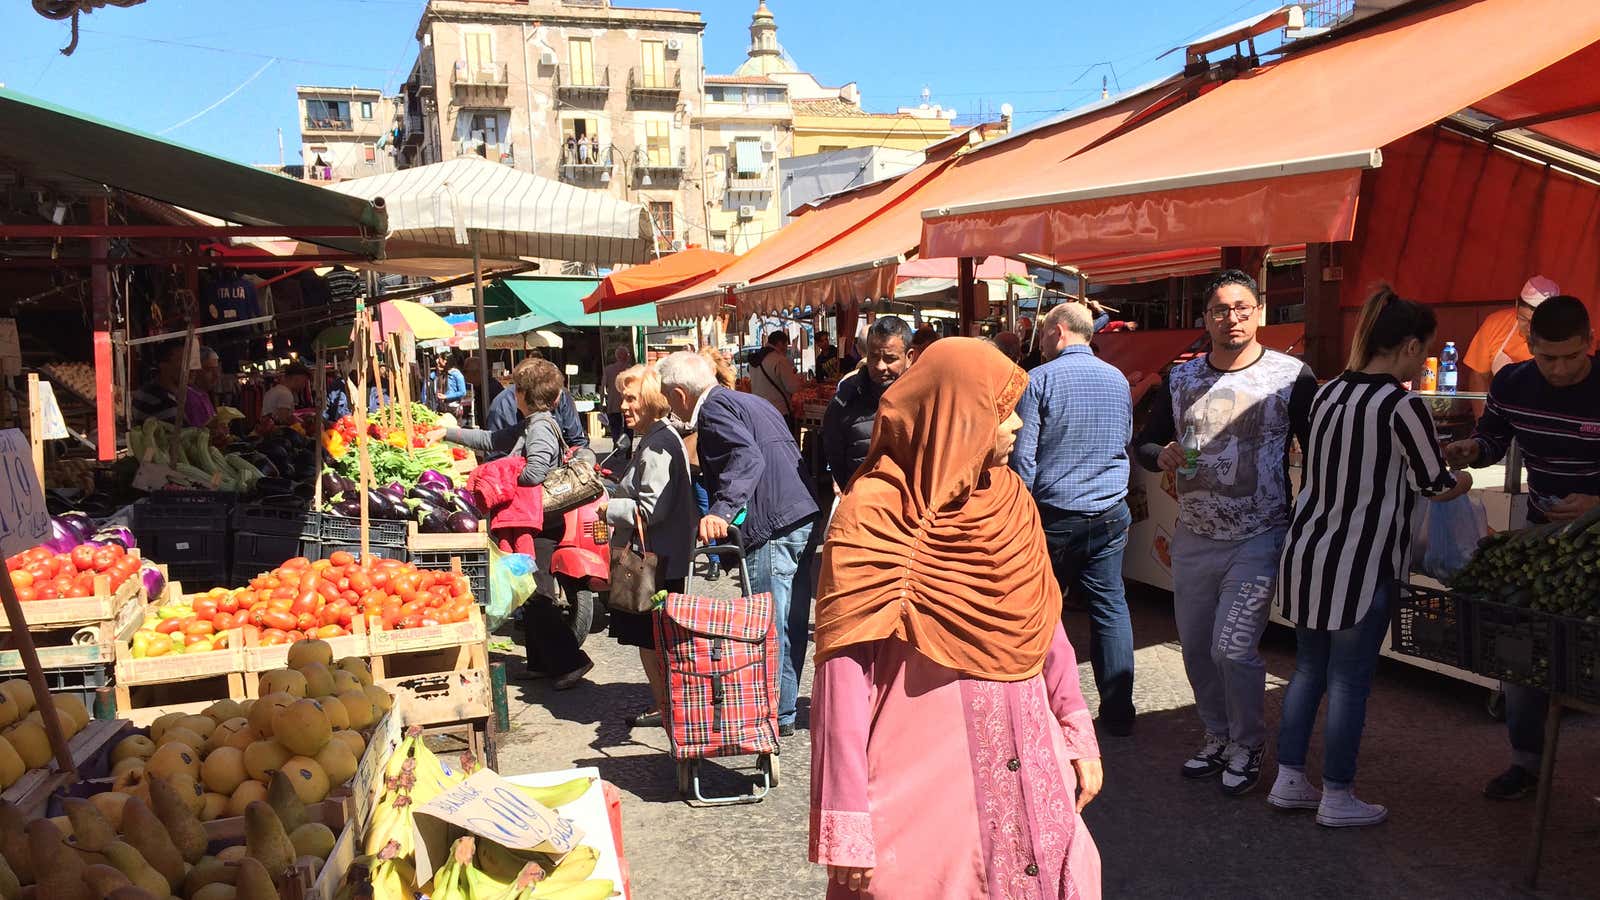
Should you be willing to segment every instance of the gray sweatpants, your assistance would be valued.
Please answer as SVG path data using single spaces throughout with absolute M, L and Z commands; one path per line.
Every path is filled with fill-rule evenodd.
M 1265 663 L 1259 652 L 1259 641 L 1267 623 L 1286 529 L 1276 529 L 1239 542 L 1216 541 L 1194 534 L 1179 524 L 1172 542 L 1175 616 L 1186 672 L 1195 697 L 1198 714 L 1207 732 L 1251 748 L 1263 745 L 1266 735 L 1264 711 Z

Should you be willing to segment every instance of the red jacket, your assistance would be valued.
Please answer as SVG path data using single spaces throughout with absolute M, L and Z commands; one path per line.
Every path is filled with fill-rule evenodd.
M 540 530 L 544 522 L 544 510 L 542 498 L 542 485 L 522 488 L 517 482 L 527 460 L 516 454 L 480 465 L 470 472 L 467 486 L 475 495 L 481 508 L 487 511 L 490 532 L 510 528 Z

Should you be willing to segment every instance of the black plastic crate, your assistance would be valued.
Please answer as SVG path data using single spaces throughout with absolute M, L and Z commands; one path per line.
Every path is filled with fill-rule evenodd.
M 1397 600 L 1391 614 L 1391 649 L 1396 652 L 1465 669 L 1471 666 L 1471 638 L 1466 601 L 1450 593 L 1400 582 Z
M 169 581 L 178 581 L 182 583 L 185 594 L 201 593 L 213 587 L 225 586 L 229 579 L 228 566 L 222 561 L 214 562 L 169 562 L 165 564 Z
M 323 512 L 320 516 L 320 538 L 323 543 L 360 544 L 360 519 L 356 517 L 346 517 Z M 371 546 L 397 547 L 403 550 L 407 539 L 407 525 L 405 521 L 369 519 L 368 542 Z
M 345 551 L 358 558 L 362 555 L 359 541 L 349 544 L 323 543 L 314 547 L 315 554 L 310 558 L 319 559 L 327 559 L 335 552 Z M 381 558 L 405 561 L 408 553 L 404 547 L 385 546 L 369 542 L 368 550 L 370 555 Z
M 1600 623 L 1569 619 L 1566 624 L 1566 635 L 1564 655 L 1565 665 L 1565 677 L 1562 690 L 1573 697 L 1592 703 L 1600 703 Z
M 320 540 L 321 514 L 303 507 L 262 504 L 246 504 L 237 506 L 233 511 L 231 519 L 233 531 L 262 535 L 283 535 L 312 540 Z
M 198 530 L 226 532 L 229 521 L 229 507 L 221 502 L 210 500 L 182 503 L 160 499 L 164 494 L 157 494 L 137 501 L 132 508 L 132 526 L 137 536 L 140 531 Z M 166 494 L 179 494 L 175 491 Z
M 426 551 L 411 551 L 410 560 L 419 570 L 429 570 L 452 571 L 452 558 L 460 560 L 462 574 L 468 578 L 474 597 L 481 603 L 487 603 L 489 587 L 489 551 L 485 550 Z
M 246 532 L 235 532 L 234 537 L 230 584 L 235 586 L 244 584 L 257 575 L 275 569 L 289 559 L 302 555 L 307 547 L 311 548 L 313 557 L 319 543 L 303 541 L 298 535 L 262 534 Z
M 96 705 L 99 689 L 111 686 L 113 665 L 109 664 L 94 664 L 86 666 L 66 667 L 48 667 L 42 670 L 48 690 L 52 696 L 73 696 L 80 700 L 91 715 L 97 718 L 115 718 L 114 700 L 109 699 L 105 715 L 97 715 Z M 5 673 L 4 678 L 25 678 L 25 674 L 20 671 Z
M 212 529 L 184 526 L 164 526 L 158 523 L 151 523 L 135 527 L 134 534 L 144 558 L 170 566 L 187 565 L 203 566 L 226 574 L 229 546 L 229 536 L 225 522 Z
M 1472 645 L 1471 670 L 1486 677 L 1546 690 L 1559 689 L 1563 625 L 1561 619 L 1548 613 L 1474 598 L 1470 602 Z

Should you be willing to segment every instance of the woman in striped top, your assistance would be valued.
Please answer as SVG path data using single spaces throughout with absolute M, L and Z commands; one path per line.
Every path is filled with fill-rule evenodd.
M 1395 580 L 1407 574 L 1412 518 L 1419 494 L 1437 502 L 1455 498 L 1471 487 L 1470 475 L 1449 473 L 1426 404 L 1400 384 L 1420 371 L 1437 325 L 1432 309 L 1400 298 L 1385 286 L 1367 300 L 1358 323 L 1347 372 L 1320 388 L 1313 402 L 1303 488 L 1296 501 L 1280 567 L 1279 600 L 1281 611 L 1297 628 L 1297 667 L 1285 696 L 1277 753 L 1280 769 L 1268 802 L 1285 809 L 1318 809 L 1317 823 L 1333 827 L 1377 824 L 1386 818 L 1386 808 L 1356 800 L 1351 790 L 1372 676 L 1387 627 Z M 1306 754 L 1323 694 L 1328 698 L 1322 793 L 1309 784 L 1305 774 Z

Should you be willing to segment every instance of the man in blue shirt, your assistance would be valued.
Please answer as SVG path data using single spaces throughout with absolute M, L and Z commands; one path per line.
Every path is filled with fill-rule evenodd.
M 569 391 L 564 388 L 552 412 L 562 433 L 563 440 L 571 447 L 589 451 L 589 439 L 583 428 Z M 516 402 L 516 391 L 504 389 L 491 400 L 483 429 L 492 432 L 521 427 L 522 416 Z M 508 454 L 492 451 L 485 455 L 485 461 L 492 461 Z M 518 372 L 531 363 L 531 359 L 522 361 L 517 367 Z
M 1016 410 L 1024 422 L 1010 462 L 1037 501 L 1055 573 L 1064 595 L 1075 592 L 1089 607 L 1091 630 L 1089 653 L 1100 697 L 1099 722 L 1107 732 L 1121 737 L 1131 733 L 1135 714 L 1133 702 L 1134 646 L 1122 575 L 1122 562 L 1131 516 L 1126 501 L 1129 473 L 1128 444 L 1132 436 L 1132 405 L 1128 381 L 1116 368 L 1096 358 L 1089 345 L 1094 333 L 1093 315 L 1084 303 L 1066 302 L 1048 311 L 1039 326 L 1039 340 L 1045 363 L 1030 373 L 1030 382 Z

